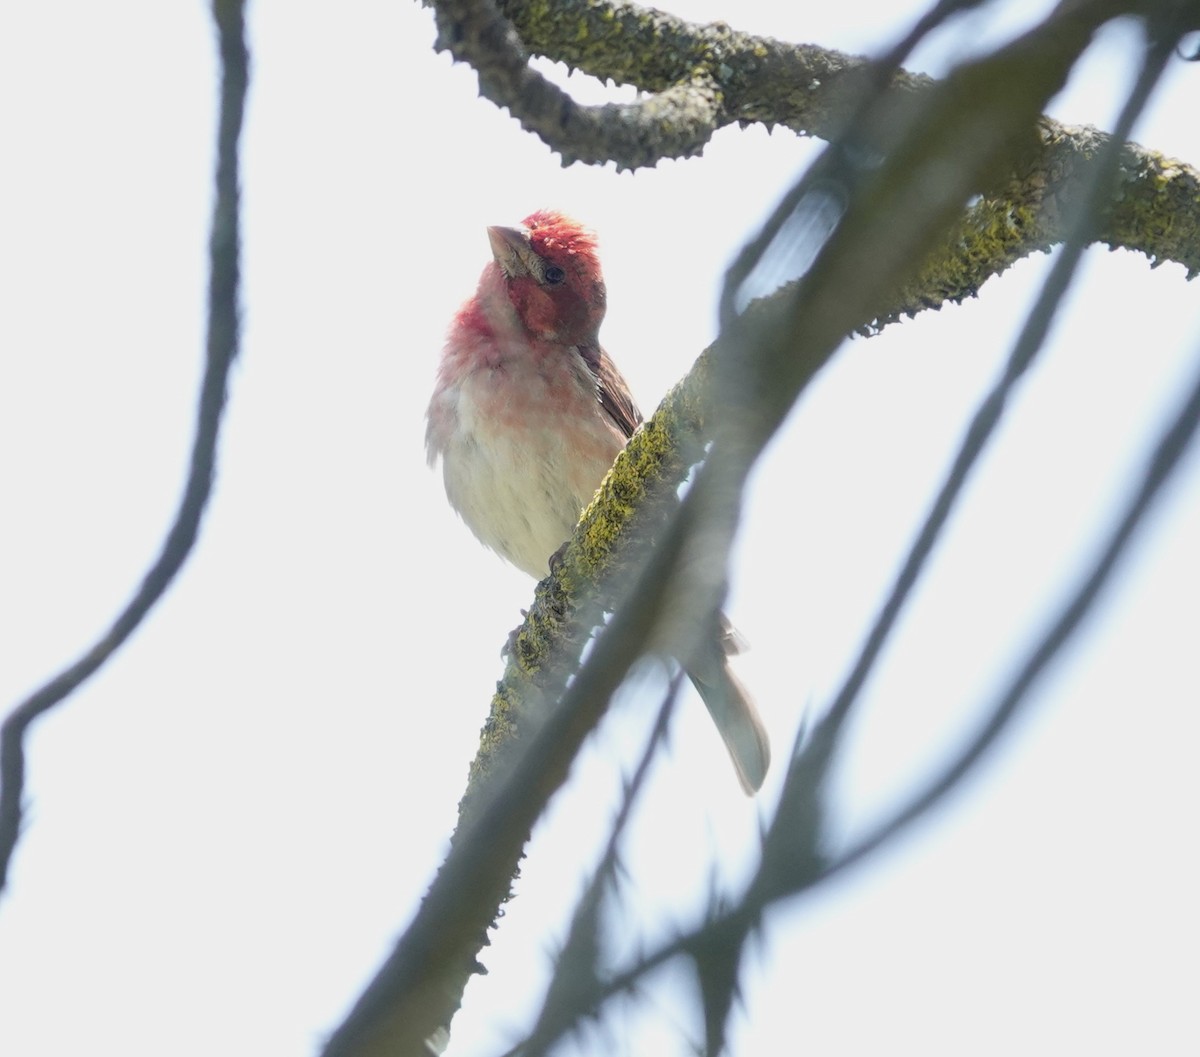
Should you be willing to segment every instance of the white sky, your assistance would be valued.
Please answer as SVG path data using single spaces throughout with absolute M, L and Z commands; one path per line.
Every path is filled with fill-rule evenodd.
M 787 133 L 727 130 L 698 159 L 632 175 L 560 165 L 475 91 L 474 74 L 431 52 L 432 16 L 409 2 L 337 4 L 258 2 L 252 10 L 253 84 L 245 143 L 245 325 L 212 503 L 196 553 L 151 620 L 103 672 L 37 728 L 29 743 L 28 823 L 0 911 L 0 1054 L 311 1054 L 375 970 L 440 862 L 508 634 L 533 586 L 476 544 L 448 509 L 423 457 L 423 414 L 444 329 L 488 257 L 483 228 L 553 204 L 600 230 L 611 304 L 603 335 L 648 412 L 713 336 L 715 295 L 728 260 L 814 151 Z M 774 914 L 734 1034 L 734 1053 L 1197 1053 L 1196 666 L 1200 461 L 1191 457 L 1101 609 L 1041 687 L 1032 713 L 949 808 L 835 888 Z M 216 73 L 205 7 L 144 2 L 9 5 L 0 12 L 0 510 L 0 704 L 6 709 L 91 642 L 136 585 L 172 516 L 183 478 L 201 357 Z M 976 481 L 870 692 L 838 785 L 840 831 L 856 833 L 954 744 L 1083 565 L 1200 354 L 1196 289 L 1178 267 L 1098 250 Z M 738 550 L 729 611 L 754 647 L 743 663 L 782 759 L 806 707 L 820 707 L 836 687 L 980 393 L 993 377 L 1048 264 L 1039 258 L 988 284 L 981 298 L 849 344 L 806 396 L 758 471 Z M 451 1057 L 494 1053 L 533 1007 L 561 926 L 657 696 L 649 676 L 601 732 L 531 847 L 520 886 L 455 1025 Z M 627 852 L 638 910 L 658 933 L 702 905 L 714 853 L 728 885 L 744 875 L 783 768 L 754 802 L 744 799 L 696 698 L 686 699 Z M 889 41 L 917 10 L 903 5 L 679 2 L 673 12 L 857 52 Z M 1053 114 L 1111 127 L 1131 48 L 1120 29 L 1106 33 Z M 653 1001 L 659 1017 L 610 1042 L 588 1034 L 570 1053 L 686 1054 L 699 1028 L 685 991 L 668 980 Z M 1177 63 L 1138 140 L 1200 163 L 1196 66 Z M 923 51 L 914 64 L 932 71 L 1012 18 L 974 21 L 948 49 Z

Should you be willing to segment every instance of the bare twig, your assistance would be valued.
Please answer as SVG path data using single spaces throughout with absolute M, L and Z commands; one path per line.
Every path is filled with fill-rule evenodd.
M 239 278 L 238 150 L 248 78 L 248 65 L 241 0 L 215 0 L 214 6 L 222 68 L 222 85 L 217 150 L 216 193 L 210 238 L 211 265 L 206 367 L 201 389 L 188 478 L 178 511 L 160 552 L 136 592 L 105 633 L 84 654 L 11 711 L 0 729 L 0 891 L 5 886 L 8 868 L 20 834 L 25 768 L 23 737 L 33 722 L 67 697 L 103 665 L 139 625 L 175 577 L 192 549 L 210 493 L 214 473 L 216 446 L 229 372 L 238 350 L 237 294 Z

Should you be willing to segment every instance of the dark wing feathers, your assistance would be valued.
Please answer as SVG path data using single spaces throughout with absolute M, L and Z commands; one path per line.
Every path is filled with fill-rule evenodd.
M 642 415 L 633 399 L 629 386 L 607 353 L 598 346 L 579 346 L 578 350 L 597 382 L 597 391 L 601 406 L 628 439 L 642 422 Z

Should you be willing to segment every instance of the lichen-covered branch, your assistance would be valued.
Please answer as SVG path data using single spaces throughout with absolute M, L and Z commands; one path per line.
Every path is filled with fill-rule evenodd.
M 654 164 L 663 157 L 683 157 L 698 153 L 719 124 L 723 110 L 720 89 L 710 67 L 700 62 L 649 98 L 634 104 L 579 105 L 570 95 L 530 68 L 524 41 L 490 0 L 431 0 L 438 26 L 437 47 L 470 64 L 478 71 L 481 93 L 513 114 L 527 130 L 535 133 L 560 153 L 564 164 L 580 161 L 596 164 L 615 161 L 619 168 L 634 168 Z
M 596 615 L 614 600 L 595 588 L 607 578 L 617 581 L 637 560 L 617 543 L 635 525 L 645 534 L 666 515 L 661 502 L 651 502 L 657 489 L 672 490 L 701 455 L 700 441 L 711 412 L 710 356 L 707 352 L 668 394 L 618 458 L 578 525 L 575 536 L 562 553 L 553 574 L 537 585 L 534 603 L 510 644 L 508 664 L 498 687 L 460 809 L 461 817 L 472 817 L 483 779 L 493 768 L 497 754 L 517 725 L 521 704 L 532 692 L 544 689 L 542 674 L 577 658 L 591 626 L 580 606 L 582 599 Z
M 1062 242 L 1065 231 L 1064 220 L 1078 196 L 1084 171 L 1110 137 L 1091 127 L 1069 127 L 1044 118 L 1040 130 L 1040 150 L 996 193 L 988 194 L 970 208 L 953 231 L 934 249 L 919 271 L 880 313 L 870 330 L 918 312 L 975 296 L 984 282 L 1032 253 L 1047 251 Z M 1146 254 L 1153 267 L 1168 261 L 1183 265 L 1190 280 L 1200 273 L 1200 170 L 1133 143 L 1124 144 L 1118 184 L 1097 225 L 1097 242 Z
M 325 1050 L 325 1057 L 374 1057 L 422 1054 L 425 1040 L 448 1026 L 501 907 L 540 809 L 564 780 L 582 740 L 604 712 L 609 695 L 646 644 L 665 605 L 659 584 L 675 583 L 673 568 L 691 530 L 708 529 L 713 497 L 735 512 L 748 469 L 806 385 L 850 332 L 867 324 L 956 220 L 973 192 L 1000 184 L 1017 161 L 1036 149 L 1038 116 L 1107 14 L 1096 3 L 1079 12 L 1055 13 L 1043 28 L 966 68 L 898 110 L 889 96 L 871 127 L 887 126 L 896 138 L 877 164 L 856 167 L 832 149 L 816 179 L 843 184 L 847 211 L 802 281 L 739 315 L 621 454 L 510 645 L 509 665 L 495 697 L 449 855 L 413 921 L 369 988 Z M 677 500 L 677 487 L 706 444 L 710 444 L 685 499 Z M 578 658 L 605 610 L 613 614 L 582 664 Z M 931 158 L 937 162 L 940 179 L 932 188 L 927 178 Z M 710 556 L 724 570 L 724 551 Z M 668 521 L 664 515 L 677 507 L 682 516 Z M 773 252 L 769 237 L 758 252 Z
M 558 61 L 603 80 L 632 85 L 646 92 L 660 92 L 689 78 L 697 68 L 706 70 L 720 87 L 723 103 L 710 132 L 734 122 L 761 122 L 769 126 L 783 125 L 799 133 L 830 140 L 845 123 L 854 103 L 870 88 L 866 76 L 870 60 L 807 44 L 795 44 L 738 31 L 722 22 L 699 25 L 650 7 L 597 0 L 497 0 L 498 10 L 508 18 L 529 53 Z M 893 90 L 906 94 L 932 86 L 932 78 L 899 70 L 888 80 Z
M 426 0 L 437 12 L 440 46 L 478 69 L 482 94 L 508 110 L 569 162 L 615 162 L 619 168 L 636 168 L 700 152 L 716 130 L 734 122 L 780 125 L 801 134 L 834 140 L 869 87 L 870 60 L 807 44 L 793 44 L 737 31 L 722 23 L 699 25 L 651 8 L 594 0 Z M 985 280 L 1032 253 L 1046 250 L 1062 241 L 1062 210 L 1078 192 L 1080 171 L 1105 139 L 1104 132 L 1042 119 L 1040 149 L 1029 154 L 1007 183 L 976 204 L 891 302 L 881 306 L 875 326 L 975 294 Z M 1122 181 L 1099 234 L 1099 241 L 1143 253 L 1155 264 L 1170 261 L 1183 265 L 1190 278 L 1200 272 L 1200 170 L 1131 143 L 1127 146 Z M 527 66 L 530 55 L 543 56 L 604 79 L 635 86 L 652 94 L 633 104 L 583 106 Z M 908 97 L 931 89 L 934 80 L 899 69 L 887 80 L 893 95 Z

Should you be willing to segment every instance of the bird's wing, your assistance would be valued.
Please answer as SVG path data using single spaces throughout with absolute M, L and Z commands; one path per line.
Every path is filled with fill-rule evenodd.
M 628 439 L 642 422 L 642 415 L 632 396 L 629 386 L 607 353 L 600 346 L 580 346 L 578 350 L 596 380 L 598 397 L 603 409 Z

